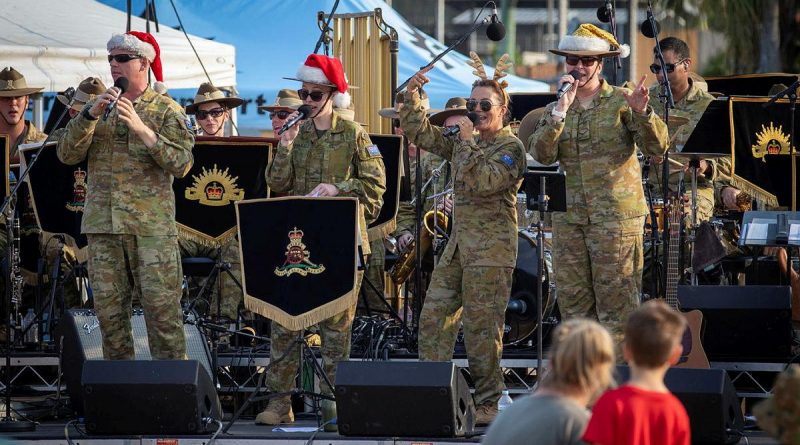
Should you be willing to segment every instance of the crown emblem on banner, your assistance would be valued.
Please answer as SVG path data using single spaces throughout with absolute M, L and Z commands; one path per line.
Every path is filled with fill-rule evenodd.
M 65 206 L 69 211 L 76 212 L 83 212 L 85 202 L 87 193 L 87 186 L 86 182 L 87 176 L 87 172 L 78 167 L 73 173 L 74 180 L 73 187 L 73 197 L 71 202 L 67 202 Z
M 768 128 L 762 124 L 762 130 L 756 133 L 756 144 L 751 146 L 754 158 L 761 158 L 762 162 L 766 162 L 765 155 L 788 155 L 790 152 L 790 145 L 789 136 L 782 131 L 782 126 L 775 127 L 771 121 Z
M 283 265 L 275 268 L 274 272 L 278 277 L 290 276 L 295 273 L 305 277 L 309 274 L 320 274 L 325 270 L 325 266 L 321 264 L 318 265 L 311 262 L 309 258 L 310 252 L 302 241 L 305 232 L 295 227 L 288 234 L 289 241 L 285 255 L 286 259 Z
M 201 204 L 209 206 L 223 206 L 233 202 L 243 200 L 245 194 L 244 190 L 238 188 L 237 183 L 238 178 L 230 175 L 227 168 L 220 170 L 215 163 L 211 169 L 207 169 L 204 165 L 200 174 L 192 176 L 193 182 L 192 186 L 186 188 L 184 193 L 185 199 L 197 201 Z

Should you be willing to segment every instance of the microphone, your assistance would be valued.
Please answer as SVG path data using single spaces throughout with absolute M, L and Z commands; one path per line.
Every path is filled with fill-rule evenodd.
M 451 137 L 456 135 L 460 133 L 460 126 L 449 126 L 444 129 L 443 134 L 444 137 Z M 474 112 L 470 112 L 465 116 L 474 124 L 478 119 L 478 115 Z
M 498 15 L 496 5 L 493 5 L 493 8 L 491 17 L 491 21 L 486 30 L 486 34 L 489 39 L 493 41 L 498 41 L 502 40 L 505 36 L 506 32 L 505 28 Z
M 653 19 L 653 23 L 648 19 L 641 23 L 640 28 L 642 34 L 649 38 L 654 38 L 660 31 L 660 27 L 659 22 Z
M 76 91 L 74 87 L 68 87 L 62 94 L 67 100 L 68 104 L 71 105 L 72 103 L 75 92 Z
M 613 7 L 610 0 L 606 0 L 604 5 L 597 9 L 597 17 L 599 21 L 605 23 L 609 23 L 613 14 Z
M 296 124 L 300 121 L 306 119 L 312 108 L 308 105 L 302 105 L 297 110 L 299 114 L 293 118 L 286 121 L 282 127 L 278 130 L 277 134 L 280 135 Z
M 574 84 L 578 82 L 583 77 L 581 73 L 577 70 L 573 70 L 568 74 L 575 78 L 575 83 L 570 83 L 566 82 L 562 84 L 557 93 L 557 99 L 559 99 L 566 93 L 572 89 Z
M 120 96 L 125 93 L 129 85 L 129 80 L 125 77 L 120 77 L 114 82 L 114 87 L 120 88 Z M 112 101 L 107 107 L 103 117 L 103 121 L 107 120 L 110 114 L 117 105 L 118 99 Z
M 523 299 L 511 298 L 507 305 L 507 312 L 519 315 L 523 315 L 527 312 L 528 308 L 527 303 Z

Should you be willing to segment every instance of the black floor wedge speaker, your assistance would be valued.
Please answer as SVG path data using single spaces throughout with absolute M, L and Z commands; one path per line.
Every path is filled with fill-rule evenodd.
M 339 433 L 346 436 L 429 437 L 460 437 L 472 433 L 474 428 L 475 410 L 469 388 L 459 368 L 450 362 L 399 362 L 377 361 L 363 362 L 350 361 L 338 363 L 335 386 Z
M 670 368 L 665 377 L 665 383 L 667 387 L 683 404 L 690 420 L 692 444 L 731 444 L 738 443 L 744 427 L 744 421 L 736 391 L 726 371 L 719 369 L 704 369 Z M 623 382 L 629 379 L 630 371 L 627 366 L 617 366 L 618 381 Z
M 61 368 L 73 410 L 80 415 L 83 411 L 83 403 L 81 389 L 81 378 L 84 362 L 88 360 L 103 360 L 102 339 L 97 318 L 92 310 L 71 310 L 66 312 L 59 325 L 56 332 L 57 345 L 59 345 Z M 188 358 L 199 362 L 210 377 L 211 373 L 211 361 L 207 343 L 196 325 L 186 323 L 183 327 L 187 342 L 187 352 Z M 135 356 L 136 360 L 151 360 L 144 316 L 141 311 L 135 311 L 131 319 L 134 340 Z
M 85 425 L 89 433 L 115 435 L 202 434 L 215 430 L 218 425 L 211 420 L 221 421 L 221 408 L 213 383 L 205 369 L 195 360 L 113 360 L 86 360 L 82 375 L 82 391 L 84 406 Z

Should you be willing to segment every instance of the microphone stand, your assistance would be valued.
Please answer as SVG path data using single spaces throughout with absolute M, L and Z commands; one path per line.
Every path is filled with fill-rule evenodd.
M 794 141 L 795 126 L 795 111 L 797 99 L 797 89 L 800 88 L 800 78 L 793 82 L 789 87 L 770 98 L 771 99 L 762 106 L 766 109 L 777 101 L 777 100 L 786 95 L 790 102 L 790 123 L 789 140 Z M 797 210 L 797 163 L 794 142 L 791 142 L 789 147 L 790 151 L 791 167 L 792 207 L 791 208 L 793 212 Z
M 481 26 L 490 22 L 492 17 L 491 13 L 481 21 L 477 21 L 477 17 L 485 10 L 486 6 L 490 3 L 494 4 L 494 2 L 487 2 L 483 7 L 476 18 L 476 21 L 470 29 L 458 39 L 458 40 L 436 56 L 430 63 L 420 68 L 422 70 L 429 68 L 451 51 L 457 46 L 464 42 L 475 30 Z M 413 76 L 409 78 L 395 89 L 394 94 L 395 95 L 404 89 L 413 77 Z
M 329 46 L 330 40 L 327 35 L 327 33 L 330 28 L 330 23 L 337 8 L 338 8 L 339 0 L 335 0 L 334 4 L 330 13 L 324 25 L 321 29 L 321 34 L 315 46 L 313 53 L 316 54 L 319 50 L 322 44 L 325 43 L 325 55 L 329 55 Z
M 12 300 L 12 288 L 17 289 L 21 282 L 21 277 L 17 276 L 19 265 L 19 250 L 15 246 L 19 239 L 19 222 L 15 206 L 17 192 L 40 156 L 43 149 L 52 138 L 52 132 L 39 147 L 30 164 L 20 175 L 14 187 L 4 201 L 0 209 L 0 214 L 6 215 L 7 237 L 9 244 L 7 251 L 7 260 L 9 275 L 6 285 L 6 308 L 8 312 L 6 342 L 6 352 L 4 373 L 6 378 L 5 387 L 5 415 L 0 421 L 0 432 L 11 432 L 32 431 L 36 430 L 36 423 L 31 421 L 14 419 L 11 414 L 11 395 L 13 383 L 11 376 L 11 343 L 13 316 L 11 308 Z M 62 112 L 55 124 L 57 128 L 70 108 L 69 104 Z M 70 100 L 70 106 L 75 89 L 71 88 L 64 92 Z M 17 299 L 22 295 L 16 295 Z
M 652 8 L 652 0 L 648 0 L 647 19 L 649 22 L 654 35 L 655 43 L 655 52 L 661 69 L 663 81 L 660 82 L 661 90 L 658 98 L 664 107 L 664 121 L 668 129 L 670 109 L 674 108 L 674 100 L 666 69 L 666 64 L 660 47 L 658 35 L 658 25 L 655 20 Z M 662 196 L 666 202 L 669 193 L 669 148 L 664 154 L 662 168 Z M 667 246 L 668 227 L 665 225 L 662 231 L 662 242 L 665 247 Z M 661 283 L 659 287 L 664 290 L 666 282 L 666 268 L 663 268 L 660 279 Z M 664 248 L 662 256 L 663 264 L 668 264 L 668 249 Z
M 617 37 L 617 24 L 615 14 L 616 16 L 616 9 L 615 0 L 613 5 L 611 0 L 606 0 L 606 7 L 610 6 L 609 22 L 611 30 L 611 34 L 613 35 L 615 40 L 620 41 Z M 621 69 L 622 69 L 621 58 L 619 55 L 613 57 L 614 62 L 613 81 L 613 85 L 618 85 L 618 76 Z M 632 21 L 629 22 L 633 23 Z
M 650 218 L 650 235 L 649 233 L 651 248 L 650 252 L 651 262 L 650 278 L 653 284 L 651 297 L 656 297 L 660 295 L 660 279 L 653 279 L 661 276 L 662 263 L 659 262 L 659 257 L 658 232 L 659 228 L 658 221 L 654 206 L 652 192 L 653 185 L 649 183 L 650 157 L 644 156 L 642 172 L 642 184 L 645 190 Z

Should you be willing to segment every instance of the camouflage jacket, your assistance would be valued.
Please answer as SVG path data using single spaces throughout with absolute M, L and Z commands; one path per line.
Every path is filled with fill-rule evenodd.
M 566 174 L 567 202 L 567 212 L 553 215 L 553 222 L 584 224 L 626 219 L 645 215 L 647 211 L 641 180 L 641 170 L 636 154 L 636 145 L 647 155 L 662 155 L 667 149 L 667 127 L 649 105 L 646 115 L 632 112 L 623 95 L 625 89 L 611 86 L 603 79 L 600 90 L 585 110 L 576 100 L 569 109 L 565 121 L 556 121 L 550 114 L 557 102 L 550 103 L 528 141 L 528 149 L 537 161 L 544 164 L 551 164 L 557 160 Z
M 367 225 L 378 217 L 382 204 L 382 196 L 386 188 L 385 167 L 380 153 L 360 124 L 343 119 L 334 111 L 331 129 L 319 137 L 312 121 L 308 120 L 301 125 L 299 133 L 290 146 L 286 147 L 279 143 L 274 157 L 267 169 L 267 178 L 269 187 L 276 192 L 299 196 L 306 195 L 321 183 L 334 184 L 339 190 L 339 196 L 357 197 L 360 204 L 359 226 L 363 253 L 370 254 Z
M 45 141 L 47 139 L 48 135 L 38 129 L 29 121 L 25 121 L 25 130 L 17 141 L 11 141 L 11 145 L 9 148 L 10 158 L 10 162 L 14 164 L 19 163 L 19 153 L 18 149 L 19 145 L 28 144 Z
M 689 91 L 680 101 L 675 103 L 675 108 L 670 111 L 670 117 L 687 118 L 689 122 L 681 126 L 669 124 L 670 142 L 669 154 L 679 151 L 686 143 L 705 110 L 714 99 L 712 95 L 702 90 L 692 81 Z M 715 159 L 706 159 L 710 166 L 703 175 L 698 175 L 698 189 L 711 188 L 718 172 L 717 163 Z M 654 112 L 660 116 L 664 116 L 664 106 L 659 100 L 660 86 L 657 84 L 650 88 L 650 103 L 653 107 Z M 669 180 L 669 187 L 672 192 L 676 191 L 681 169 L 677 164 L 671 164 Z M 661 184 L 663 165 L 652 165 L 651 170 L 651 177 Z M 688 190 L 691 183 L 690 172 L 685 172 L 684 181 Z M 689 160 L 677 157 L 674 159 L 683 164 L 687 164 Z M 658 191 L 660 196 L 661 189 L 659 186 Z
M 181 107 L 171 99 L 157 93 L 148 87 L 134 102 L 134 108 L 143 122 L 158 135 L 158 142 L 150 149 L 119 119 L 117 111 L 112 112 L 108 120 L 88 120 L 81 114 L 69 121 L 66 134 L 59 140 L 57 152 L 60 160 L 69 165 L 75 164 L 88 157 L 87 195 L 82 224 L 82 233 L 127 234 L 144 236 L 165 235 L 177 235 L 175 216 L 175 201 L 172 186 L 173 177 L 185 177 L 193 163 L 192 148 L 194 144 L 194 136 L 187 126 L 188 120 Z M 91 107 L 94 102 L 89 102 L 85 107 Z
M 445 138 L 442 134 L 442 128 L 431 125 L 421 105 L 419 92 L 406 95 L 404 107 L 400 110 L 401 124 L 405 134 L 411 142 L 451 161 L 453 182 L 454 220 L 450 239 L 441 259 L 447 265 L 458 248 L 461 267 L 480 266 L 514 267 L 517 253 L 517 232 L 516 193 L 521 183 L 526 166 L 526 159 L 523 145 L 507 125 L 490 140 L 475 139 L 463 142 L 460 138 Z
M 452 174 L 449 164 L 445 164 L 440 170 L 438 179 L 434 179 L 422 195 L 424 213 L 434 208 L 434 199 L 427 199 L 434 194 L 434 188 L 437 193 L 443 193 Z M 401 201 L 398 208 L 396 233 L 398 236 L 404 233 L 414 233 L 415 217 L 415 205 L 412 205 L 411 201 Z M 420 165 L 421 169 L 422 184 L 428 181 L 429 178 L 433 177 L 433 172 L 442 166 L 443 159 L 436 155 L 425 150 L 421 150 L 417 148 L 421 161 Z M 409 172 L 411 177 L 410 182 L 411 199 L 413 200 L 416 195 L 415 172 L 417 161 L 414 157 L 410 162 Z

